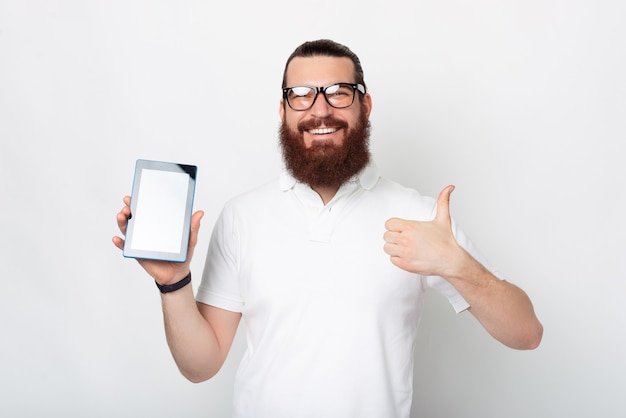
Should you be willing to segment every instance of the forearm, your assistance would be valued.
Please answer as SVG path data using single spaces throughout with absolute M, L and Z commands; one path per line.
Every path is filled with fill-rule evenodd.
M 195 383 L 206 380 L 214 376 L 220 369 L 226 356 L 228 349 L 224 353 L 221 348 L 216 335 L 209 323 L 200 313 L 193 294 L 192 286 L 188 285 L 180 290 L 162 295 L 162 303 L 165 329 L 168 346 L 179 369 L 186 378 Z
M 470 305 L 469 310 L 490 334 L 499 341 L 512 348 L 519 349 L 534 349 L 539 345 L 544 329 L 535 314 L 533 306 L 527 294 L 520 288 L 506 281 L 499 279 L 467 254 L 467 258 L 464 263 L 464 267 L 459 274 L 448 278 Z

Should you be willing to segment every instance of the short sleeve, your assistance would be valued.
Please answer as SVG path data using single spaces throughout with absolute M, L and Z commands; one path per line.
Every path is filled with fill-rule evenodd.
M 239 236 L 236 231 L 232 208 L 226 206 L 222 211 L 214 227 L 210 241 L 201 282 L 196 295 L 196 301 L 234 312 L 241 312 L 243 308 L 243 302 L 239 286 L 239 255 L 238 248 Z

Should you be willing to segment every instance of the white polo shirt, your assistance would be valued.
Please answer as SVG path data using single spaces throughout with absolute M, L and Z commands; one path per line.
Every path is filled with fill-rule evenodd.
M 446 296 L 458 313 L 469 305 L 448 282 L 438 277 L 425 277 L 406 272 L 392 264 L 383 249 L 384 223 L 391 217 L 419 220 L 432 220 L 436 210 L 436 200 L 381 177 L 372 163 L 357 176 L 341 187 L 331 202 L 324 206 L 317 193 L 284 172 L 279 179 L 235 198 L 226 204 L 214 228 L 197 301 L 242 314 L 247 328 L 247 348 L 236 377 L 234 400 L 234 417 L 291 418 L 406 417 L 410 415 L 412 395 L 413 352 L 424 292 L 430 286 Z M 462 233 L 453 225 L 457 241 L 479 260 L 483 261 Z

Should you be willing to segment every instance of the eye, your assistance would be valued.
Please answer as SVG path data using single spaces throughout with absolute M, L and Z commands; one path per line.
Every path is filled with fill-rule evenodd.
M 336 84 L 338 85 L 334 85 L 327 87 L 325 91 L 327 96 L 340 97 L 349 97 L 352 95 L 353 91 L 351 87 L 346 85 Z
M 292 87 L 290 91 L 290 95 L 296 97 L 303 97 L 312 96 L 313 89 L 309 87 L 303 86 L 299 86 L 295 87 Z

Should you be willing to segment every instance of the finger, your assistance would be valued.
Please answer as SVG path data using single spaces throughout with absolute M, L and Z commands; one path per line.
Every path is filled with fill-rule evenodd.
M 113 243 L 118 249 L 123 250 L 124 246 L 124 240 L 121 238 L 117 236 L 113 237 L 112 240 Z
M 127 219 L 130 219 L 132 216 L 132 214 L 130 210 L 130 196 L 126 195 L 128 196 L 124 196 L 123 201 L 125 205 L 128 209 L 128 212 Z
M 383 251 L 388 255 L 393 257 L 398 255 L 398 246 L 395 244 L 387 242 L 388 243 L 385 243 L 383 247 Z
M 130 217 L 130 209 L 128 206 L 124 206 L 117 215 L 116 218 L 118 226 L 118 227 L 125 236 L 128 220 Z
M 192 252 L 196 245 L 202 217 L 204 216 L 204 211 L 196 211 L 192 216 L 190 228 L 189 251 Z
M 383 239 L 386 243 L 393 244 L 397 244 L 400 236 L 400 232 L 390 231 L 386 231 L 383 235 Z
M 393 245 L 387 242 L 383 245 L 383 251 L 388 255 L 390 255 L 391 247 Z
M 389 259 L 390 259 L 391 263 L 398 267 L 403 268 L 404 268 L 403 264 L 403 260 L 402 258 L 397 256 L 391 255 Z
M 191 223 L 191 231 L 197 234 L 200 227 L 201 220 L 204 216 L 204 212 L 200 210 L 195 212 L 192 216 Z
M 435 221 L 443 223 L 450 223 L 450 211 L 449 206 L 450 196 L 455 187 L 454 185 L 449 185 L 442 190 L 439 195 L 437 201 L 437 209 L 435 217 Z
M 402 230 L 402 227 L 405 221 L 405 220 L 398 218 L 389 218 L 385 223 L 385 228 L 389 231 L 395 231 L 397 232 Z

